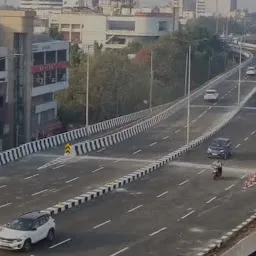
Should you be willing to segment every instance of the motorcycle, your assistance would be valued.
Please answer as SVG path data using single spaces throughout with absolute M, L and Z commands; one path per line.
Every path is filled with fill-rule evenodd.
M 216 180 L 216 179 L 221 177 L 222 173 L 222 167 L 218 168 L 220 167 L 214 166 L 213 167 L 213 179 Z

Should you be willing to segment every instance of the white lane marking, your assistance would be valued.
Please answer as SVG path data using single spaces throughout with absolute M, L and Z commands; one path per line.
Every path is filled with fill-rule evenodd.
M 254 135 L 256 131 L 254 131 L 250 134 L 253 135 Z
M 206 171 L 206 169 L 201 170 L 203 171 L 198 172 L 198 174 L 200 174 Z
M 248 174 L 244 174 L 240 179 L 244 179 L 247 175 Z
M 65 182 L 67 184 L 76 180 L 80 178 L 79 177 L 75 177 L 75 178 L 69 180 Z
M 93 227 L 93 229 L 96 229 L 111 222 L 111 220 L 107 220 L 109 221 L 106 221 L 100 224 Z
M 127 213 L 130 213 L 142 207 L 144 205 L 140 205 L 138 206 L 133 208 L 127 211 Z
M 99 153 L 105 150 L 107 148 L 103 148 L 97 151 Z
M 103 167 L 99 167 L 101 168 L 98 168 L 91 172 L 94 172 L 92 173 L 97 172 L 101 170 L 105 168 Z
M 66 165 L 64 164 L 62 165 L 60 165 L 53 168 L 54 169 L 58 169 Z
M 162 193 L 157 196 L 157 198 L 159 198 L 163 196 L 169 192 L 167 191 L 166 191 Z
M 26 180 L 31 179 L 31 178 L 39 176 L 39 174 L 34 174 L 36 175 L 29 176 L 23 179 Z
M 129 249 L 129 247 L 126 247 L 122 249 L 113 254 L 109 255 L 111 256 L 115 256 Z
M 164 140 L 170 137 L 168 136 L 166 136 L 162 139 Z
M 122 160 L 116 160 L 115 163 L 117 163 L 121 161 Z
M 205 114 L 206 114 L 208 110 L 206 110 L 202 113 Z
M 243 140 L 246 141 L 248 140 L 248 137 L 247 137 Z
M 182 217 L 180 218 L 183 219 L 184 219 L 195 212 L 194 210 L 190 212 Z
M 65 240 L 56 244 L 49 247 L 49 249 L 52 249 L 63 244 L 68 242 L 71 241 L 71 238 L 69 238 Z
M 167 227 L 166 227 L 159 229 L 159 230 L 154 232 L 149 235 L 149 236 L 153 236 L 167 229 Z
M 2 185 L 1 184 L 0 189 L 6 187 L 6 185 Z
M 158 143 L 156 142 L 152 143 L 148 146 L 150 147 L 155 145 L 156 144 Z
M 241 147 L 240 146 L 241 144 L 237 144 L 235 148 Z
M 205 114 L 201 114 L 198 116 L 198 120 L 199 119 Z
M 133 155 L 134 155 L 142 151 L 141 149 L 139 150 L 138 150 L 134 152 L 133 151 Z
M 179 130 L 181 129 L 179 129 L 175 131 L 175 134 L 181 131 Z
M 189 183 L 189 180 L 185 180 L 185 181 L 179 184 L 179 186 L 181 186 L 187 183 L 188 181 Z
M 49 190 L 47 189 L 40 191 L 33 194 L 31 195 L 34 196 L 35 196 L 43 193 Z
M 213 109 L 212 108 L 212 106 L 207 109 L 209 110 Z
M 3 208 L 7 206 L 11 205 L 11 203 L 7 203 L 5 204 L 0 206 L 0 208 Z
M 226 188 L 225 191 L 229 190 L 230 189 L 234 186 L 236 185 L 234 184 L 232 184 L 232 185 Z
M 212 198 L 206 202 L 208 204 L 217 198 L 216 196 Z

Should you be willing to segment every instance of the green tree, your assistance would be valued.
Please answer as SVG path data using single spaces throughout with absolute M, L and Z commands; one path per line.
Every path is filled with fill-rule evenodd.
M 81 49 L 77 43 L 73 44 L 72 44 L 70 48 L 70 63 L 72 67 L 78 67 L 81 63 L 86 61 L 86 55 L 82 49 Z
M 58 28 L 54 26 L 55 27 L 50 27 L 49 31 L 49 35 L 55 40 L 63 40 L 63 34 L 60 32 L 59 32 Z

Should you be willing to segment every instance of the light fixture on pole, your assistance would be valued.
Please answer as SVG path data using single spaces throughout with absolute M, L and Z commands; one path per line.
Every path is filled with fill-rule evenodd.
M 88 45 L 87 61 L 87 76 L 86 91 L 86 127 L 90 126 L 89 125 L 89 80 L 90 64 L 89 48 L 89 47 Z
M 151 54 L 150 69 L 150 87 L 149 102 L 149 107 L 152 112 L 152 98 L 153 82 L 153 78 L 154 80 L 153 73 L 153 50 L 151 50 Z
M 186 55 L 186 62 L 185 75 L 185 79 L 184 92 L 184 96 L 188 95 L 187 94 L 187 87 L 188 73 L 188 52 Z
M 241 88 L 241 71 L 242 55 L 242 35 L 240 38 L 240 39 L 239 56 L 240 54 L 239 63 L 239 77 L 238 81 L 239 79 L 238 84 L 238 104 L 240 104 L 240 100 Z
M 188 84 L 187 101 L 187 145 L 189 145 L 189 143 L 190 137 L 189 139 L 190 133 L 190 97 L 191 81 L 191 44 L 189 44 L 188 59 Z

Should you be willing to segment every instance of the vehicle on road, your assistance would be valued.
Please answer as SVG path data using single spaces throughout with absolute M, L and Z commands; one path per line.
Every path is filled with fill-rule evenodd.
M 256 71 L 255 67 L 248 67 L 246 71 L 246 75 L 256 75 Z
M 32 245 L 42 240 L 46 239 L 50 241 L 53 241 L 55 237 L 55 222 L 53 218 L 49 214 L 42 212 L 29 212 L 13 220 L 6 225 L 2 226 L 0 230 L 0 248 L 6 250 L 22 250 L 27 252 L 32 249 Z
M 231 157 L 232 155 L 232 145 L 230 139 L 226 138 L 215 138 L 209 145 L 207 151 L 207 156 L 209 157 L 213 157 L 227 159 Z
M 208 89 L 210 90 L 206 90 L 204 96 L 204 100 L 207 101 L 213 101 L 215 102 L 219 100 L 219 93 L 214 89 Z
M 221 177 L 222 175 L 222 163 L 220 161 L 216 161 L 212 164 L 213 172 L 213 179 L 216 180 L 216 179 Z

